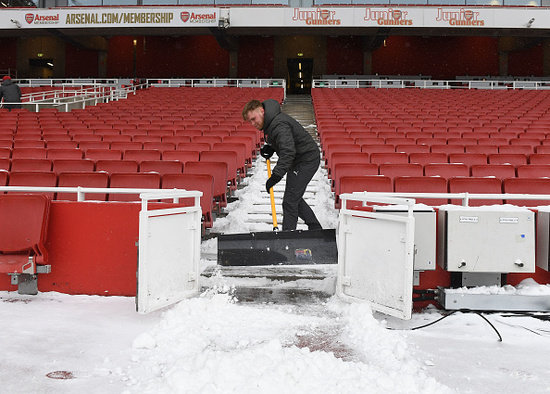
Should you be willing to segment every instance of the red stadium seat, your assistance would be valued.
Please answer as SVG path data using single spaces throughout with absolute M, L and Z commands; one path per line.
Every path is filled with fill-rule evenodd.
M 94 171 L 94 161 L 87 159 L 53 159 L 53 166 L 52 171 L 58 174 L 61 172 L 77 172 L 79 171 L 90 172 Z
M 471 166 L 471 175 L 474 177 L 494 177 L 500 179 L 508 178 L 512 178 L 516 176 L 515 166 L 510 164 L 480 164 Z
M 493 154 L 488 156 L 489 164 L 510 164 L 514 166 L 522 165 L 527 164 L 528 160 L 526 154 L 518 153 L 500 153 L 498 154 Z
M 154 149 L 148 150 L 144 149 L 132 150 L 128 150 L 124 151 L 123 156 L 123 160 L 131 160 L 136 161 L 140 163 L 144 161 L 161 160 L 162 152 L 158 150 L 152 150 Z
M 134 160 L 98 160 L 95 165 L 95 171 L 102 171 L 106 172 L 110 174 L 115 173 L 138 173 L 139 163 Z
M 150 189 L 160 189 L 160 175 L 157 173 L 113 173 L 110 177 L 110 188 L 127 188 Z M 109 193 L 108 198 L 109 201 L 139 201 L 139 194 L 121 194 Z
M 102 160 L 122 160 L 122 151 L 115 149 L 89 149 L 85 151 L 85 158 L 87 158 L 95 161 Z
M 105 172 L 99 171 L 92 172 L 90 171 L 70 171 L 58 173 L 58 187 L 79 187 L 98 188 L 107 188 L 109 185 L 109 174 Z M 56 196 L 56 200 L 60 200 L 77 201 L 77 193 L 70 193 L 58 192 Z M 102 193 L 91 193 L 85 196 L 85 200 L 106 201 L 106 194 Z
M 203 218 L 203 224 L 205 228 L 211 228 L 213 224 L 213 206 L 214 196 L 213 198 L 214 179 L 212 175 L 208 174 L 167 174 L 162 177 L 162 189 L 174 189 L 197 190 L 202 192 L 203 194 L 200 200 Z
M 529 164 L 527 165 L 521 165 L 517 166 L 516 170 L 517 174 L 517 177 L 522 178 L 540 178 L 538 177 L 550 178 L 550 164 Z
M 487 164 L 488 160 L 487 155 L 480 153 L 453 153 L 449 155 L 449 163 L 461 163 L 465 164 L 469 167 L 475 164 Z
M 379 174 L 387 176 L 393 181 L 396 177 L 401 176 L 415 176 L 419 177 L 423 176 L 423 165 L 416 163 L 383 163 L 379 165 Z
M 342 176 L 353 176 L 374 175 L 378 175 L 378 166 L 373 163 L 336 163 L 333 169 L 332 178 L 332 191 L 339 190 L 339 181 Z
M 439 177 L 429 177 L 425 176 L 421 177 L 415 176 L 399 176 L 394 179 L 394 188 L 395 192 L 408 193 L 447 193 L 447 182 L 445 178 Z M 432 206 L 436 206 L 448 204 L 448 199 L 442 198 L 435 199 L 427 198 L 416 198 L 416 203 L 420 203 Z
M 46 265 L 48 261 L 48 252 L 46 246 L 50 201 L 45 195 L 35 194 L 37 195 L 0 195 L 0 223 L 9 224 L 0 226 L 0 273 L 6 274 L 12 273 L 33 275 L 37 273 L 37 265 Z M 28 260 L 31 255 L 33 258 L 32 263 Z M 36 294 L 33 290 L 30 294 Z
M 4 169 L 2 169 L 1 164 L 0 162 L 0 186 L 7 186 L 8 180 L 8 171 Z
M 448 188 L 450 193 L 466 193 L 464 192 L 475 194 L 502 194 L 502 185 L 501 180 L 496 178 L 474 177 L 453 177 L 448 180 Z M 469 201 L 469 206 L 493 205 L 498 204 L 502 204 L 504 200 L 492 199 L 475 199 Z M 451 204 L 462 205 L 462 200 L 451 199 Z
M 184 164 L 189 161 L 198 161 L 200 157 L 200 152 L 196 151 L 187 151 L 177 150 L 175 151 L 169 151 L 163 152 L 162 160 L 169 160 L 167 161 L 175 160 L 179 161 Z
M 340 163 L 344 163 L 363 164 L 370 163 L 370 159 L 368 154 L 363 152 L 354 152 L 350 153 L 342 152 L 335 152 L 331 158 L 331 163 L 328 167 L 328 173 L 331 177 L 334 169 L 334 166 Z
M 543 194 L 550 195 L 550 178 L 512 178 L 508 179 L 505 179 L 503 183 L 504 192 L 510 194 Z M 550 200 L 538 200 L 516 199 L 507 199 L 506 203 L 514 205 L 533 207 L 534 206 L 541 206 L 550 205 Z
M 467 177 L 470 175 L 470 171 L 467 165 L 462 163 L 429 163 L 424 166 L 424 176 L 438 176 L 442 177 L 447 180 L 452 177 L 462 176 Z
M 11 159 L 11 171 L 52 171 L 52 161 L 48 159 L 16 159 Z
M 47 148 L 47 152 L 46 154 L 48 159 L 82 159 L 84 152 L 77 148 L 71 148 L 67 149 L 61 148 Z
M 219 151 L 207 151 L 201 152 L 200 157 L 200 161 L 218 161 L 225 162 L 228 167 L 228 181 L 230 185 L 231 190 L 237 190 L 237 183 L 240 181 L 241 177 L 240 171 L 238 170 L 237 163 L 238 156 L 236 152 L 232 151 Z
M 217 162 L 200 161 L 196 162 L 187 162 L 184 166 L 183 172 L 189 174 L 211 174 L 214 178 L 214 198 L 219 208 L 227 207 L 227 197 L 229 192 L 227 170 L 228 165 L 224 162 Z
M 345 193 L 362 192 L 366 191 L 371 192 L 393 192 L 392 180 L 389 177 L 380 175 L 376 176 L 344 176 L 340 178 L 340 189 L 335 192 L 335 208 L 340 210 L 341 204 L 339 197 L 340 195 Z M 349 207 L 358 206 L 354 203 L 350 203 Z
M 379 164 L 390 163 L 409 163 L 408 154 L 401 152 L 381 152 L 377 153 L 371 153 L 370 158 L 371 163 Z
M 409 163 L 416 163 L 424 165 L 430 163 L 448 163 L 448 157 L 446 153 L 439 152 L 441 153 L 427 152 L 429 153 L 409 153 Z
M 57 184 L 57 176 L 55 173 L 48 171 L 11 171 L 9 175 L 8 186 L 23 186 L 46 187 L 55 187 Z M 45 195 L 52 200 L 54 196 L 54 192 L 40 192 Z
M 175 160 L 172 161 L 168 160 L 147 160 L 140 163 L 139 172 L 154 172 L 158 173 L 162 176 L 166 174 L 178 174 L 183 172 L 183 163 Z

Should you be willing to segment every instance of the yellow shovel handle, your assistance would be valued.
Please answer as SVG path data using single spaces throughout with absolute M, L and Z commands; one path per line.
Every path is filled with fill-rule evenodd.
M 276 213 L 275 202 L 273 189 L 272 187 L 269 191 L 271 203 L 271 207 L 273 224 L 273 231 L 278 230 L 278 227 Z M 267 159 L 267 170 L 268 178 L 271 177 L 271 168 L 270 161 L 271 160 Z

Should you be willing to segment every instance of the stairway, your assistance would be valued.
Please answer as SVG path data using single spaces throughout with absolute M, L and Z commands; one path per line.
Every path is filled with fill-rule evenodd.
M 201 288 L 233 288 L 235 296 L 241 301 L 258 302 L 296 302 L 327 297 L 333 294 L 336 277 L 336 264 L 330 264 L 294 266 L 223 267 L 214 264 L 216 258 L 211 247 L 206 249 L 203 245 L 202 258 L 214 263 L 204 269 L 201 276 Z M 270 197 L 265 188 L 267 177 L 266 161 L 259 154 L 243 184 L 236 194 L 237 199 L 228 206 L 226 219 L 227 227 L 220 229 L 213 228 L 214 233 L 235 232 L 235 227 L 231 227 L 230 223 L 234 223 L 246 217 L 244 225 L 248 231 L 236 231 L 245 232 L 273 231 Z M 316 213 L 323 226 L 329 228 L 336 228 L 337 214 L 333 213 L 334 201 L 330 194 L 330 185 L 322 162 L 319 170 L 307 187 L 304 198 Z M 311 96 L 299 95 L 289 95 L 282 106 L 283 111 L 294 118 L 318 141 Z M 274 187 L 275 202 L 279 227 L 282 228 L 282 199 L 285 186 L 285 178 Z M 297 230 L 306 230 L 307 226 L 299 219 Z M 271 160 L 273 168 L 277 159 L 275 154 Z M 336 219 L 328 221 L 333 215 Z

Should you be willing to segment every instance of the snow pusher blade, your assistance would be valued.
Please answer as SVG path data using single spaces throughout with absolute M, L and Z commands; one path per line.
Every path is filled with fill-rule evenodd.
M 260 232 L 241 234 L 227 234 L 218 236 L 218 264 L 224 266 L 248 266 L 281 265 L 333 264 L 337 264 L 338 255 L 336 241 L 336 233 L 334 229 L 323 229 L 321 230 L 305 230 L 270 232 Z

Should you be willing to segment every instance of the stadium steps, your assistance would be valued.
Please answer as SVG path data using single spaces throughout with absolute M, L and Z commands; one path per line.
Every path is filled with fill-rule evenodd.
M 334 289 L 336 277 L 336 265 L 318 266 L 294 266 L 224 267 L 213 265 L 208 267 L 202 272 L 201 285 L 203 290 L 216 286 L 217 288 L 228 287 L 232 288 L 236 297 L 240 300 L 246 302 L 263 302 L 296 303 L 318 300 L 331 296 Z M 314 138 L 318 143 L 317 128 L 315 121 L 311 96 L 299 95 L 287 97 L 282 107 L 283 111 L 296 119 Z M 261 197 L 254 207 L 254 211 L 249 213 L 248 218 L 249 223 L 257 223 L 272 224 L 270 200 L 269 194 L 262 188 Z M 316 212 L 315 195 L 320 186 L 320 182 L 326 182 L 326 173 L 319 171 L 307 188 L 304 197 Z M 282 209 L 281 205 L 284 188 L 284 179 L 274 187 L 274 193 L 278 219 L 280 228 L 282 225 Z M 252 175 L 257 171 L 266 171 L 263 158 L 259 154 L 248 174 Z M 308 229 L 300 220 L 297 229 Z M 203 256 L 204 259 L 215 260 L 216 256 Z M 276 163 L 277 159 L 275 155 L 272 160 L 272 169 Z

